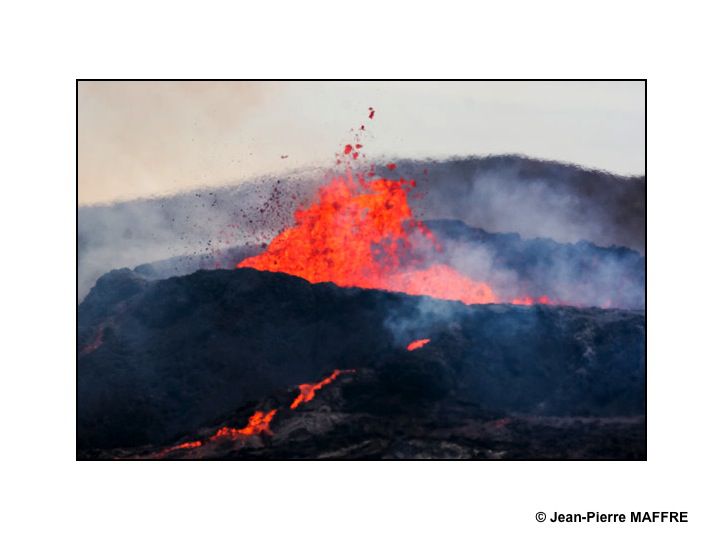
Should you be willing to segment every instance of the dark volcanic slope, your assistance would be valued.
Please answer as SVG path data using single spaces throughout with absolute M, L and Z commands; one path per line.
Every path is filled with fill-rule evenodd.
M 436 262 L 446 263 L 477 280 L 485 281 L 488 275 L 493 276 L 492 286 L 500 298 L 537 297 L 546 296 L 561 303 L 582 306 L 598 306 L 631 309 L 643 309 L 645 305 L 645 258 L 635 251 L 622 247 L 600 247 L 588 242 L 560 243 L 546 238 L 524 239 L 514 233 L 490 233 L 482 229 L 472 228 L 458 220 L 434 220 L 426 222 L 444 248 L 442 253 L 428 253 L 427 257 Z M 189 274 L 201 269 L 234 268 L 238 262 L 263 250 L 258 244 L 215 251 L 212 255 L 201 255 L 177 257 L 138 266 L 134 270 L 149 280 Z
M 553 307 L 471 306 L 372 290 L 342 289 L 330 284 L 313 285 L 296 277 L 244 269 L 207 271 L 159 281 L 148 281 L 127 269 L 104 275 L 79 308 L 78 406 L 78 447 L 82 453 L 94 448 L 135 447 L 146 444 L 167 444 L 220 421 L 237 409 L 245 414 L 269 396 L 286 395 L 299 384 L 321 380 L 335 368 L 357 368 L 356 388 L 344 407 L 358 407 L 378 419 L 394 408 L 403 411 L 405 422 L 426 419 L 426 410 L 415 405 L 431 403 L 438 411 L 461 405 L 470 417 L 491 418 L 481 411 L 548 417 L 627 417 L 644 414 L 644 314 L 640 312 Z M 431 337 L 432 343 L 411 353 L 404 349 L 411 340 Z M 434 419 L 440 427 L 453 416 L 442 413 Z
M 589 241 L 602 246 L 616 245 L 628 247 L 644 254 L 645 234 L 646 182 L 644 176 L 625 177 L 598 170 L 589 170 L 570 164 L 536 159 L 515 155 L 457 158 L 445 161 L 397 160 L 398 170 L 404 176 L 424 180 L 419 187 L 428 194 L 419 205 L 427 219 L 444 218 L 459 219 L 470 225 L 492 231 L 514 231 L 526 237 L 547 237 L 562 242 Z
M 453 220 L 435 220 L 426 223 L 444 247 L 444 256 L 451 266 L 478 280 L 486 280 L 488 276 L 493 276 L 493 289 L 503 298 L 513 298 L 528 295 L 533 297 L 546 296 L 565 304 L 639 309 L 645 308 L 645 257 L 636 251 L 620 246 L 601 247 L 586 241 L 571 243 L 560 243 L 547 238 L 524 239 L 516 233 L 490 233 L 482 229 L 469 227 L 464 222 Z

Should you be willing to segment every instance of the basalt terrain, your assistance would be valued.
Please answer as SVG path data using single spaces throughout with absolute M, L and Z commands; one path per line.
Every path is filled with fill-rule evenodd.
M 330 283 L 315 283 L 281 273 L 246 269 L 197 271 L 183 276 L 150 278 L 150 269 L 113 271 L 100 278 L 78 309 L 78 393 L 77 450 L 79 459 L 290 459 L 470 458 L 481 459 L 645 459 L 645 316 L 643 310 L 549 305 L 467 304 L 385 291 L 338 287 Z

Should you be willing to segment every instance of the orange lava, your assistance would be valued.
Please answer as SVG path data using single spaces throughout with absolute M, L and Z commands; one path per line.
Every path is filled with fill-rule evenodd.
M 421 348 L 431 341 L 432 340 L 425 338 L 427 339 L 421 339 L 413 341 L 409 344 L 408 343 L 407 349 L 408 351 L 412 351 Z
M 337 178 L 319 190 L 318 199 L 314 204 L 296 211 L 294 225 L 278 234 L 262 254 L 242 260 L 236 267 L 281 272 L 301 277 L 313 283 L 332 282 L 340 286 L 380 289 L 461 301 L 467 304 L 497 303 L 498 299 L 489 284 L 474 280 L 443 264 L 423 265 L 423 253 L 442 248 L 426 226 L 414 217 L 408 201 L 408 193 L 416 184 L 411 180 L 392 180 L 381 178 L 370 181 L 353 177 L 349 172 L 347 176 Z
M 250 418 L 246 426 L 241 429 L 225 427 L 220 428 L 214 435 L 210 437 L 211 441 L 228 438 L 234 440 L 246 436 L 257 435 L 262 433 L 266 433 L 272 436 L 272 432 L 269 427 L 270 423 L 277 412 L 277 408 L 268 412 L 256 411 Z
M 187 449 L 194 448 L 202 446 L 202 441 L 192 441 L 184 443 L 175 446 L 173 449 Z
M 203 441 L 197 440 L 199 441 L 192 441 L 176 445 L 164 451 L 164 453 L 169 453 L 178 450 L 182 450 L 195 448 L 199 447 L 203 445 Z
M 160 459 L 164 458 L 169 454 L 178 450 L 187 450 L 200 447 L 207 443 L 225 440 L 236 440 L 246 437 L 265 433 L 269 435 L 273 435 L 269 425 L 279 409 L 273 409 L 267 412 L 257 411 L 249 418 L 246 426 L 242 429 L 227 427 L 218 428 L 215 434 L 204 440 L 199 440 L 182 443 L 151 454 L 151 458 Z M 343 373 L 355 373 L 354 369 L 341 370 L 335 369 L 330 376 L 315 384 L 303 384 L 299 385 L 300 394 L 289 407 L 294 410 L 302 403 L 311 401 L 315 396 L 316 392 L 336 379 Z
M 155 453 L 150 456 L 155 459 L 160 459 L 165 458 L 169 454 L 175 451 L 179 450 L 183 450 L 195 448 L 202 446 L 203 442 L 198 440 L 179 444 L 162 450 Z
M 527 305 L 542 304 L 546 305 L 555 303 L 550 300 L 548 296 L 543 296 L 535 298 L 528 296 L 523 297 L 514 299 L 511 303 L 514 305 Z
M 315 398 L 315 392 L 334 381 L 339 376 L 344 373 L 352 373 L 356 370 L 341 370 L 335 369 L 331 375 L 317 383 L 311 384 L 302 384 L 298 386 L 300 393 L 295 399 L 290 406 L 291 409 L 296 409 L 300 404 L 308 402 Z

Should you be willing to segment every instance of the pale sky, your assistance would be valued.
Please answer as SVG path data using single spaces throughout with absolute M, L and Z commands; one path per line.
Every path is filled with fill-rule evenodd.
M 311 165 L 333 165 L 335 152 L 349 139 L 349 130 L 364 123 L 369 130 L 365 148 L 368 157 L 422 158 L 517 153 L 537 158 L 558 160 L 627 175 L 644 174 L 645 123 L 644 82 L 80 82 L 78 99 L 79 204 L 93 204 L 153 196 L 205 187 L 225 185 L 266 174 L 277 174 Z M 373 122 L 367 119 L 368 106 L 377 110 Z

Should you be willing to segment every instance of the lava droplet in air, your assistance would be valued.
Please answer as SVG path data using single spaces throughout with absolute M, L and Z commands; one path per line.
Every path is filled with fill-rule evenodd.
M 290 406 L 291 409 L 295 409 L 301 404 L 313 400 L 317 391 L 334 381 L 339 375 L 346 373 L 354 373 L 356 370 L 341 370 L 335 369 L 330 376 L 329 376 L 317 383 L 311 384 L 302 384 L 298 386 L 300 393 L 295 399 Z
M 425 338 L 427 339 L 421 339 L 413 341 L 412 342 L 408 344 L 407 349 L 408 351 L 412 351 L 423 347 L 432 340 Z
M 304 278 L 312 283 L 332 282 L 340 286 L 379 289 L 417 295 L 426 295 L 447 300 L 458 300 L 468 304 L 497 303 L 498 299 L 489 284 L 473 280 L 444 264 L 426 265 L 422 252 L 440 251 L 441 247 L 429 229 L 419 220 L 415 219 L 408 201 L 408 193 L 416 184 L 411 180 L 391 180 L 383 178 L 368 181 L 361 177 L 355 179 L 349 171 L 346 177 L 339 177 L 319 189 L 317 202 L 295 211 L 295 224 L 278 234 L 262 254 L 241 261 L 236 267 L 287 273 Z

